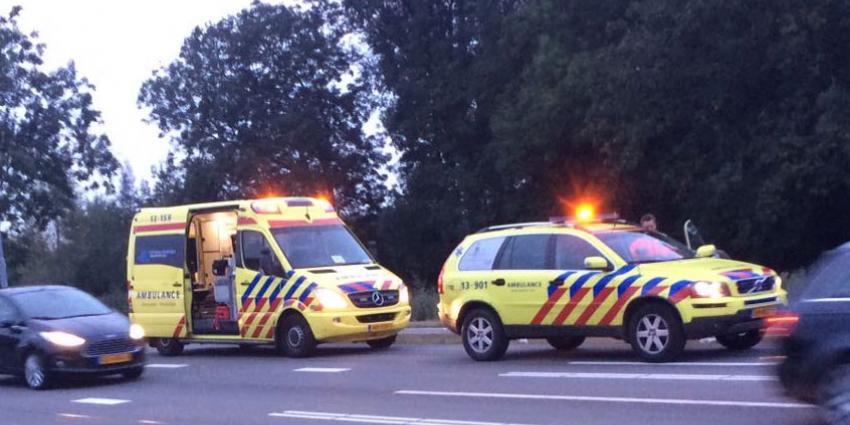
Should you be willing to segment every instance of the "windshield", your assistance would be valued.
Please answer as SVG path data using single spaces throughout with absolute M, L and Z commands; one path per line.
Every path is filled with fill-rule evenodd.
M 280 228 L 272 231 L 276 241 L 293 268 L 309 268 L 373 263 L 372 259 L 352 233 L 343 225 L 330 225 L 328 226 L 304 226 Z
M 90 295 L 77 289 L 61 289 L 25 292 L 12 295 L 13 299 L 26 316 L 33 319 L 40 319 L 49 320 L 83 316 L 103 315 L 111 313 L 110 309 L 98 300 Z
M 599 233 L 595 235 L 630 264 L 670 261 L 693 258 L 695 253 L 682 244 L 660 233 L 639 231 L 619 231 Z

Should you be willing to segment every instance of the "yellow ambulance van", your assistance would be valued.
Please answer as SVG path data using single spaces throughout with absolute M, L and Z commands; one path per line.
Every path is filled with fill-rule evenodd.
M 314 198 L 271 198 L 141 209 L 134 218 L 130 232 L 127 261 L 128 301 L 131 321 L 142 326 L 151 344 L 163 355 L 179 355 L 188 343 L 275 344 L 281 353 L 294 357 L 309 356 L 319 342 L 365 342 L 375 348 L 386 348 L 394 343 L 397 333 L 408 325 L 411 313 L 407 288 L 396 275 L 379 265 L 339 217 L 330 202 Z

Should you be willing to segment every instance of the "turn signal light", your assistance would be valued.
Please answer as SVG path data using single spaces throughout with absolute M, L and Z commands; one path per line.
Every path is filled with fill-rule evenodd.
M 438 294 L 444 294 L 445 291 L 444 288 L 443 276 L 444 272 L 444 267 L 443 267 L 440 272 L 438 278 L 437 284 Z

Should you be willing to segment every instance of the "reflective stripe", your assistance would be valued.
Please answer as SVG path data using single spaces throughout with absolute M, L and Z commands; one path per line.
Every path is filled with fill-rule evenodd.
M 643 285 L 641 292 L 641 295 L 648 295 L 650 291 L 666 279 L 667 278 L 661 277 L 657 277 L 651 279 Z
M 252 292 L 259 281 L 262 275 L 263 274 L 257 273 L 254 278 L 245 292 L 242 296 L 242 301 L 243 309 L 246 304 L 246 303 L 249 299 Z

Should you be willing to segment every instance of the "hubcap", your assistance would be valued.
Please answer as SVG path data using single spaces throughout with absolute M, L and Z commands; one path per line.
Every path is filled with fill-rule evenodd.
M 470 346 L 476 353 L 484 353 L 489 350 L 493 343 L 493 328 L 489 321 L 482 317 L 478 317 L 473 319 L 468 327 L 467 334 L 467 339 Z
M 304 335 L 302 329 L 298 327 L 293 327 L 288 331 L 287 338 L 290 346 L 295 347 L 299 346 L 302 343 Z
M 638 344 L 644 352 L 651 354 L 657 354 L 664 350 L 668 343 L 669 339 L 669 328 L 667 322 L 660 316 L 656 314 L 648 314 L 641 319 L 638 324 L 636 336 Z
M 44 373 L 39 358 L 34 355 L 30 355 L 25 362 L 25 377 L 29 386 L 36 388 L 41 386 L 44 381 Z

